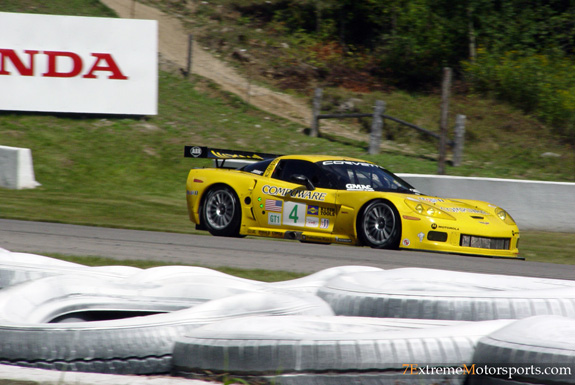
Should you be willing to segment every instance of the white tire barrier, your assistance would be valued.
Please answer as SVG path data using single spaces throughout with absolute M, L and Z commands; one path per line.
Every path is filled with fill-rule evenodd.
M 0 321 L 0 364 L 14 365 L 58 370 L 124 374 L 145 374 L 166 373 L 170 371 L 173 346 L 176 339 L 203 325 L 235 317 L 255 316 L 304 315 L 333 315 L 330 307 L 317 297 L 305 294 L 248 293 L 211 301 L 194 307 L 169 313 L 107 321 L 69 323 L 64 327 L 60 324 Z
M 246 376 L 265 377 L 274 383 L 303 384 L 319 384 L 344 383 L 344 379 L 352 376 L 362 383 L 381 383 L 388 380 L 409 380 L 410 376 L 402 373 L 407 369 L 407 373 L 421 365 L 429 365 L 433 367 L 460 367 L 464 364 L 471 364 L 474 348 L 480 338 L 509 324 L 512 320 L 472 322 L 424 320 L 384 319 L 356 317 L 266 317 L 231 320 L 209 325 L 196 329 L 176 342 L 173 355 L 173 371 L 180 375 L 189 376 L 195 373 L 228 373 L 232 376 Z M 453 381 L 463 381 L 463 375 L 446 376 Z M 433 379 L 445 379 L 441 374 Z M 405 365 L 414 365 L 411 369 Z
M 507 326 L 484 337 L 480 340 L 476 349 L 473 360 L 477 367 L 486 368 L 482 375 L 470 376 L 469 385 L 514 384 L 575 384 L 575 319 L 555 316 L 539 316 L 524 319 Z
M 575 281 L 468 273 L 416 268 L 402 268 L 377 272 L 356 273 L 339 276 L 331 280 L 318 290 L 318 295 L 331 305 L 337 315 L 377 317 L 445 319 L 472 321 L 500 319 L 518 319 L 536 315 L 560 315 L 575 318 Z
M 98 276 L 104 278 L 117 278 L 126 277 L 140 271 L 138 268 L 125 266 L 112 266 L 90 267 L 79 264 L 39 255 L 27 253 L 13 252 L 4 249 L 0 249 L 0 289 L 21 283 L 51 276 L 69 274 Z

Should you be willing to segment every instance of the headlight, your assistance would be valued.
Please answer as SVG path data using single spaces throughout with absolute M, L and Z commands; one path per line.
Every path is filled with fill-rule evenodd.
M 408 199 L 406 199 L 405 202 L 407 206 L 417 213 L 421 215 L 436 218 L 455 220 L 455 218 L 449 214 L 431 205 Z
M 516 224 L 515 222 L 509 213 L 504 210 L 500 208 L 497 208 L 495 211 L 496 215 L 503 221 L 507 224 L 511 225 L 515 225 Z

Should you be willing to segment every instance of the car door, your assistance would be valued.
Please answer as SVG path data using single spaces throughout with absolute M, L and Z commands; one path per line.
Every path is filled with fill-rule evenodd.
M 254 189 L 254 200 L 260 203 L 253 214 L 261 227 L 290 229 L 300 231 L 310 231 L 328 233 L 332 233 L 336 216 L 336 190 L 327 188 L 328 182 L 317 165 L 311 162 L 299 159 L 280 159 L 269 178 Z M 301 183 L 292 181 L 295 175 L 304 176 L 314 185 L 313 189 Z

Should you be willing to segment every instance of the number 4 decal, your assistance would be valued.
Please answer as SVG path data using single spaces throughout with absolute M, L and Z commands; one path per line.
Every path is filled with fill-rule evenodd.
M 291 226 L 298 226 L 302 227 L 305 226 L 305 222 L 306 204 L 297 203 L 291 202 L 284 202 L 284 208 L 282 217 L 283 221 L 281 224 Z

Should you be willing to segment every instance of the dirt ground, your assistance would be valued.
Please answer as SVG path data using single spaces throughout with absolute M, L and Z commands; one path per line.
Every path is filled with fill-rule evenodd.
M 235 94 L 261 110 L 293 121 L 306 127 L 310 127 L 311 121 L 311 103 L 296 98 L 292 96 L 252 84 L 230 66 L 195 44 L 193 44 L 191 72 L 214 81 L 224 90 Z M 100 0 L 104 4 L 114 10 L 120 17 L 125 18 L 145 19 L 158 21 L 159 38 L 159 52 L 164 60 L 167 60 L 182 69 L 187 68 L 188 48 L 188 40 L 189 32 L 185 31 L 179 19 L 166 14 L 155 8 L 130 0 Z M 322 121 L 321 128 L 322 132 L 332 133 L 352 139 L 359 140 L 366 140 L 367 136 L 352 132 L 334 122 Z

